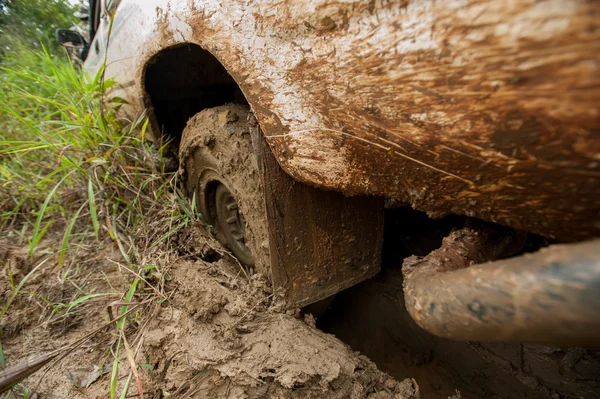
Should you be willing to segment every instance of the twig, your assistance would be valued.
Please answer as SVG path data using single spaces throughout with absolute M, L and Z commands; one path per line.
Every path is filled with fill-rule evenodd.
M 20 382 L 34 373 L 53 360 L 56 359 L 55 363 L 61 360 L 83 344 L 92 337 L 104 329 L 127 315 L 137 308 L 134 305 L 131 309 L 121 315 L 117 318 L 102 325 L 78 340 L 71 344 L 44 354 L 38 355 L 31 355 L 16 364 L 6 368 L 0 371 L 0 393 L 5 392 Z M 32 396 L 41 383 L 48 370 L 44 374 L 31 394 Z

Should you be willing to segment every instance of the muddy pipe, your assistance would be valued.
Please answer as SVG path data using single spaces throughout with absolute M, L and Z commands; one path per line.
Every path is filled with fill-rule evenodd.
M 600 346 L 600 239 L 574 244 L 549 246 L 536 252 L 499 260 L 493 260 L 517 252 L 523 243 L 522 238 L 485 229 L 464 228 L 453 232 L 443 240 L 442 247 L 423 258 L 411 257 L 406 259 L 403 265 L 405 303 L 408 311 L 419 326 L 435 335 L 455 340 L 513 343 L 532 343 L 575 346 Z

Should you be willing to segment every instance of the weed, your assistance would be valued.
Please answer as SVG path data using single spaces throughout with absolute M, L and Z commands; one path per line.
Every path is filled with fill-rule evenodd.
M 139 315 L 132 320 L 125 316 L 135 296 L 144 294 L 143 306 L 138 312 L 142 314 L 166 299 L 162 286 L 152 286 L 143 276 L 156 267 L 147 264 L 149 253 L 167 247 L 177 231 L 199 218 L 194 202 L 190 208 L 177 189 L 177 175 L 166 173 L 162 156 L 166 144 L 158 146 L 146 141 L 147 119 L 143 114 L 132 122 L 126 122 L 118 117 L 119 108 L 126 104 L 123 100 L 102 101 L 113 82 L 103 80 L 104 73 L 102 69 L 93 77 L 81 76 L 71 65 L 44 52 L 36 54 L 37 69 L 2 69 L 0 76 L 0 108 L 5 111 L 0 117 L 0 234 L 21 237 L 28 242 L 28 256 L 32 260 L 39 256 L 42 241 L 50 234 L 62 234 L 58 248 L 45 249 L 45 263 L 50 259 L 60 272 L 62 282 L 76 288 L 64 301 L 65 290 L 53 297 L 23 288 L 33 274 L 40 270 L 42 262 L 17 283 L 0 313 L 0 320 L 20 295 L 30 295 L 50 310 L 47 324 L 75 316 L 89 304 L 121 297 L 119 320 L 114 331 L 113 364 L 109 392 L 111 398 L 126 397 L 132 379 L 140 392 L 142 384 L 135 360 L 136 346 L 142 341 L 138 335 L 132 340 L 126 337 L 129 324 L 139 325 Z M 108 280 L 108 292 L 85 292 L 85 276 L 78 276 L 72 264 L 76 261 L 75 238 L 80 243 L 113 241 L 125 259 L 124 274 L 129 281 L 128 290 L 122 295 Z M 119 382 L 119 366 L 123 361 L 131 370 L 125 383 Z

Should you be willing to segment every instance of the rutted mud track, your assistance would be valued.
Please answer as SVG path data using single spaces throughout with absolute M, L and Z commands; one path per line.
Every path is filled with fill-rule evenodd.
M 255 274 L 247 281 L 234 259 L 225 253 L 211 237 L 201 234 L 203 227 L 196 226 L 178 237 L 180 253 L 157 259 L 157 272 L 144 277 L 149 283 L 164 277 L 166 298 L 149 313 L 139 315 L 139 323 L 132 323 L 126 331 L 131 348 L 137 349 L 135 360 L 138 366 L 146 398 L 261 398 L 266 397 L 313 398 L 416 398 L 418 388 L 411 379 L 396 380 L 381 371 L 366 357 L 354 352 L 338 339 L 315 328 L 313 317 L 300 318 L 299 311 L 284 311 L 263 276 Z M 12 306 L 13 318 L 5 319 L 3 326 L 3 342 L 8 365 L 28 354 L 51 350 L 79 338 L 103 323 L 106 318 L 106 303 L 99 303 L 63 320 L 63 329 L 41 321 L 49 319 L 33 296 L 23 294 Z M 26 381 L 28 386 L 35 388 L 39 398 L 108 398 L 110 381 L 111 347 L 114 352 L 114 327 L 109 329 L 58 363 L 37 373 Z M 85 290 L 107 290 L 106 281 L 116 281 L 121 272 L 114 262 L 120 262 L 119 254 L 109 243 L 104 249 L 94 253 L 93 246 L 86 247 L 80 254 L 88 260 L 83 262 L 80 274 L 86 275 Z M 71 288 L 58 286 L 52 258 L 26 289 L 44 295 L 72 294 Z M 6 259 L 2 289 L 5 298 L 10 292 L 7 274 L 10 268 L 26 265 L 25 251 L 13 250 L 0 254 Z M 95 368 L 107 372 L 86 388 L 75 387 L 78 374 Z M 126 360 L 122 351 L 123 361 L 119 370 L 119 385 L 123 384 L 129 372 Z M 147 286 L 141 286 L 135 301 L 140 302 L 153 291 Z M 129 395 L 137 395 L 135 384 L 131 384 Z M 115 288 L 124 288 L 128 285 L 122 279 Z M 4 248 L 9 248 L 12 243 L 3 241 Z
M 247 397 L 251 398 L 274 397 L 345 397 L 366 398 L 381 392 L 391 394 L 390 397 L 409 398 L 414 394 L 411 380 L 398 383 L 377 370 L 372 362 L 365 357 L 357 355 L 333 336 L 324 334 L 312 326 L 311 319 L 307 318 L 307 323 L 270 305 L 268 289 L 263 279 L 256 275 L 248 285 L 238 277 L 222 272 L 233 265 L 222 259 L 198 274 L 198 262 L 181 262 L 173 270 L 174 281 L 180 286 L 173 299 L 173 308 L 161 308 L 146 335 L 145 345 L 159 385 L 177 387 L 181 396 L 197 392 L 196 397 Z M 183 381 L 199 371 L 203 372 L 182 385 Z
M 458 221 L 452 218 L 436 222 L 407 209 L 395 211 L 399 216 L 386 225 L 383 271 L 374 278 L 339 294 L 317 323 L 310 314 L 284 310 L 280 296 L 272 292 L 265 278 L 259 274 L 247 278 L 236 261 L 198 223 L 175 236 L 171 252 L 156 251 L 148 262 L 157 267 L 143 277 L 150 285 L 162 281 L 163 298 L 153 297 L 154 306 L 145 307 L 124 332 L 132 347 L 146 398 L 395 398 L 448 398 L 459 390 L 462 398 L 594 398 L 600 388 L 599 353 L 588 349 L 519 345 L 495 345 L 455 342 L 432 337 L 416 326 L 404 309 L 400 263 L 405 256 L 430 252 Z M 106 322 L 108 308 L 123 299 L 118 296 L 91 301 L 65 316 L 58 316 L 39 299 L 69 302 L 77 291 L 124 293 L 132 278 L 119 264 L 124 264 L 121 254 L 112 242 L 83 244 L 76 249 L 77 269 L 72 278 L 60 280 L 53 255 L 28 282 L 1 322 L 3 348 L 8 366 L 29 354 L 46 352 L 74 341 Z M 36 398 L 107 398 L 110 387 L 110 374 L 116 339 L 112 326 L 61 361 L 35 374 L 25 383 L 37 392 Z M 0 258 L 4 261 L 0 284 L 4 301 L 11 294 L 10 278 L 17 282 L 47 255 L 28 260 L 26 247 L 18 247 L 16 240 L 0 240 Z M 133 302 L 141 303 L 156 294 L 150 286 L 143 282 Z M 122 387 L 130 371 L 122 351 L 118 386 Z M 60 242 L 59 236 L 40 245 L 41 254 L 50 252 Z M 137 396 L 136 386 L 132 383 L 127 395 Z M 402 234 L 407 227 L 411 235 Z

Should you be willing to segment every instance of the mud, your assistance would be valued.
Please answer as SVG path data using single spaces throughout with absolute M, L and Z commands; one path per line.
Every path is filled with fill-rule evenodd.
M 185 242 L 179 254 L 163 254 L 155 263 L 160 275 L 146 275 L 146 281 L 164 280 L 165 301 L 154 297 L 154 305 L 143 307 L 124 333 L 134 350 L 145 398 L 373 398 L 417 398 L 418 386 L 409 378 L 395 379 L 382 372 L 366 357 L 354 352 L 338 339 L 315 328 L 313 317 L 300 317 L 300 310 L 284 312 L 274 299 L 267 280 L 261 273 L 246 279 L 236 262 L 202 229 L 181 232 L 177 238 Z M 7 363 L 12 364 L 26 354 L 49 351 L 81 337 L 107 320 L 106 310 L 114 298 L 96 302 L 82 309 L 58 328 L 33 295 L 23 294 L 11 306 L 12 318 L 3 319 L 2 341 Z M 115 347 L 114 329 L 109 328 L 63 360 L 44 369 L 24 382 L 39 398 L 107 398 L 109 390 L 111 369 Z M 72 281 L 87 292 L 109 291 L 111 282 L 116 293 L 126 292 L 128 275 L 114 265 L 123 260 L 111 243 L 82 247 L 80 272 L 88 283 Z M 48 296 L 49 300 L 56 301 L 68 292 L 57 286 L 55 262 L 51 258 L 32 284 L 26 284 L 26 291 Z M 20 253 L 15 242 L 2 242 L 4 248 L 13 248 L 8 254 L 4 250 L 4 276 L 9 266 L 19 259 L 13 254 Z M 121 351 L 118 385 L 120 391 L 129 373 L 126 357 Z M 144 284 L 138 290 L 134 302 L 141 302 L 154 291 Z M 4 278 L 1 285 L 4 298 L 10 293 L 10 283 Z M 136 396 L 137 391 L 132 382 L 127 395 Z M 15 316 L 22 322 L 17 328 L 11 328 Z M 222 255 L 215 257 L 212 248 Z
M 200 211 L 211 224 L 215 225 L 215 233 L 224 244 L 226 239 L 221 233 L 216 219 L 215 192 L 219 184 L 226 185 L 237 200 L 241 212 L 245 220 L 245 240 L 254 257 L 254 269 L 270 278 L 279 298 L 286 300 L 289 306 L 303 306 L 317 301 L 375 275 L 379 271 L 383 224 L 383 199 L 374 197 L 348 198 L 339 193 L 325 192 L 292 180 L 281 169 L 264 140 L 253 114 L 246 105 L 231 103 L 200 112 L 189 121 L 183 133 L 180 149 L 180 172 L 186 185 L 189 198 L 195 196 Z M 278 248 L 271 254 L 269 248 Z
M 250 129 L 258 127 L 257 123 L 247 106 L 240 104 L 229 104 L 227 105 L 204 110 L 189 120 L 182 136 L 180 148 L 180 172 L 191 197 L 195 190 L 200 210 L 207 218 L 210 223 L 214 223 L 215 214 L 211 204 L 210 195 L 199 188 L 199 182 L 221 181 L 229 188 L 236 199 L 246 222 L 246 237 L 250 240 L 247 244 L 253 253 L 256 270 L 270 277 L 269 244 L 263 192 L 260 181 L 258 168 L 250 136 Z
M 333 334 L 374 361 L 380 369 L 395 377 L 410 375 L 417 381 L 423 398 L 445 399 L 459 389 L 462 398 L 544 399 L 569 398 L 596 398 L 600 387 L 600 357 L 598 351 L 580 348 L 561 348 L 537 345 L 499 344 L 488 344 L 452 341 L 430 335 L 415 324 L 404 308 L 403 293 L 395 286 L 402 283 L 402 273 L 385 269 L 381 274 L 338 295 L 330 310 L 324 314 L 317 325 L 326 332 Z
M 280 313 L 265 291 L 265 279 L 260 275 L 255 275 L 248 285 L 239 277 L 234 276 L 233 263 L 222 259 L 208 268 L 205 273 L 198 273 L 197 264 L 190 262 L 180 262 L 172 269 L 173 283 L 179 287 L 172 301 L 172 307 L 161 308 L 145 335 L 144 346 L 159 391 L 165 387 L 185 397 L 245 397 L 252 398 L 273 397 L 366 398 L 378 393 L 384 397 L 410 398 L 416 394 L 410 379 L 399 383 L 378 371 L 370 360 L 353 352 L 344 344 L 331 335 L 324 334 L 293 314 Z M 222 271 L 229 269 L 231 274 Z
M 419 326 L 437 336 L 463 341 L 546 344 L 564 346 L 596 346 L 600 344 L 597 333 L 600 329 L 597 316 L 600 312 L 600 297 L 596 296 L 599 283 L 600 266 L 595 263 L 600 247 L 600 241 L 590 241 L 574 244 L 558 244 L 543 248 L 533 253 L 523 253 L 519 256 L 509 257 L 523 250 L 528 235 L 480 223 L 452 231 L 444 240 L 441 247 L 424 257 L 410 256 L 403 261 L 404 285 L 406 308 Z
M 61 270 L 57 269 L 57 258 L 55 254 L 60 245 L 62 234 L 56 231 L 49 231 L 38 247 L 38 254 L 31 259 L 28 255 L 28 248 L 17 237 L 0 237 L 0 300 L 4 307 L 15 288 L 30 271 L 41 264 L 27 281 L 0 321 L 0 335 L 5 363 L 8 367 L 29 355 L 46 353 L 76 341 L 108 320 L 107 305 L 116 300 L 127 290 L 129 275 L 120 271 L 114 262 L 122 262 L 122 256 L 117 248 L 104 243 L 88 242 L 73 244 L 70 250 L 75 261 L 64 264 Z M 112 340 L 109 331 L 103 331 L 93 340 L 88 342 L 66 359 L 41 370 L 22 385 L 29 389 L 30 398 L 106 398 L 106 387 L 91 386 L 89 396 L 84 395 L 72 381 L 72 377 L 81 381 L 88 376 L 84 371 L 95 365 L 102 366 L 109 363 L 107 351 Z M 76 309 L 69 311 L 59 304 L 68 303 L 85 293 L 108 293 L 112 291 L 116 294 L 83 303 Z M 47 305 L 46 301 L 56 304 L 55 308 Z
M 302 315 L 299 310 L 284 311 L 262 273 L 246 277 L 237 264 L 202 225 L 195 225 L 176 234 L 172 252 L 155 251 L 147 261 L 157 268 L 144 279 L 160 288 L 162 299 L 147 284 L 141 284 L 133 302 L 140 303 L 150 299 L 149 305 L 141 307 L 124 333 L 134 351 L 145 398 L 416 398 L 523 398 L 546 399 L 595 398 L 600 388 L 600 355 L 591 349 L 456 342 L 430 336 L 413 323 L 403 304 L 401 261 L 411 255 L 425 255 L 437 247 L 452 228 L 462 225 L 462 219 L 454 216 L 436 222 L 407 208 L 387 212 L 382 272 L 374 278 L 337 295 L 329 309 L 317 320 L 309 313 Z M 75 259 L 62 274 L 57 271 L 54 253 L 62 236 L 49 233 L 40 246 L 41 256 L 29 260 L 26 247 L 15 238 L 0 239 L 0 292 L 4 303 L 12 291 L 11 284 L 17 283 L 42 260 L 49 258 L 30 279 L 0 323 L 5 362 L 10 365 L 29 354 L 47 352 L 79 339 L 108 320 L 107 308 L 115 308 L 131 281 L 131 275 L 117 265 L 124 262 L 118 248 L 110 242 L 84 242 L 74 247 Z M 24 383 L 34 393 L 31 398 L 63 398 L 104 399 L 108 396 L 116 339 L 113 328 L 107 328 L 66 358 L 40 371 Z M 112 292 L 117 295 L 88 302 L 69 314 L 45 306 L 42 297 L 54 303 L 68 303 L 80 292 L 93 293 Z M 119 393 L 129 374 L 126 357 L 121 351 L 117 385 Z M 137 391 L 132 383 L 127 397 L 136 397 Z M 316 316 L 323 311 L 312 310 Z
M 600 388 L 600 353 L 594 349 L 512 344 L 488 344 L 473 342 L 461 342 L 435 337 L 417 326 L 406 310 L 402 288 L 403 282 L 401 267 L 403 260 L 412 255 L 424 256 L 439 247 L 453 228 L 463 226 L 464 220 L 455 216 L 439 220 L 431 220 L 424 214 L 405 208 L 387 211 L 382 271 L 378 276 L 339 294 L 329 309 L 317 322 L 317 326 L 329 333 L 334 334 L 353 348 L 368 356 L 384 371 L 394 376 L 410 375 L 418 382 L 423 398 L 446 398 L 458 388 L 463 398 L 502 398 L 506 399 L 537 398 L 596 398 Z M 541 242 L 535 245 L 546 245 L 543 238 L 535 238 Z
M 147 59 L 178 42 L 196 44 L 213 54 L 237 82 L 256 113 L 272 150 L 286 172 L 299 181 L 351 195 L 382 195 L 406 202 L 436 218 L 454 213 L 474 217 L 570 242 L 598 236 L 597 213 L 600 206 L 594 188 L 598 186 L 597 139 L 598 51 L 600 32 L 595 21 L 599 11 L 597 2 L 552 0 L 503 3 L 476 1 L 373 1 L 369 2 L 297 1 L 251 2 L 213 2 L 173 11 L 178 18 L 163 15 L 147 38 L 137 34 L 135 47 L 145 52 L 128 63 L 132 79 L 142 75 Z M 190 29 L 184 32 L 172 20 L 185 21 Z M 112 57 L 126 59 L 128 51 Z

